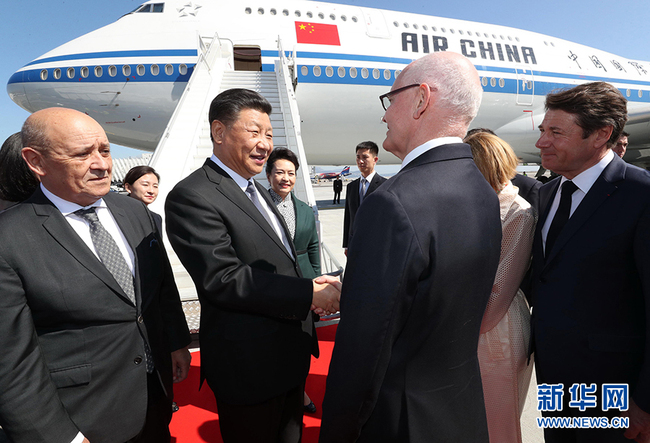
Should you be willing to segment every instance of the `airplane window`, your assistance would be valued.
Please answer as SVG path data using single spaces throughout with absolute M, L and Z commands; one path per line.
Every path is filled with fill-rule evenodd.
M 301 16 L 301 12 L 297 10 L 296 10 L 294 14 L 295 14 L 296 17 L 300 17 Z
M 389 69 L 385 69 L 384 72 L 384 77 L 386 80 L 390 80 L 391 78 L 391 73 Z
M 508 40 L 511 41 L 512 41 L 512 37 L 510 36 L 508 36 Z
M 631 91 L 632 90 L 628 89 L 626 91 L 626 96 L 629 97 L 631 96 Z
M 487 77 L 483 77 L 481 80 L 481 82 L 484 87 L 488 85 L 488 82 Z
M 245 9 L 245 13 L 247 14 L 251 14 L 252 12 L 251 8 L 249 7 Z
M 484 37 L 489 38 L 489 35 L 486 33 L 484 33 Z
M 152 64 L 150 68 L 151 74 L 155 76 L 157 76 L 159 73 L 159 68 L 157 64 Z
M 188 65 L 182 64 L 180 65 L 179 66 L 179 74 L 184 75 L 186 75 L 188 71 L 187 66 Z
M 367 79 L 369 77 L 369 73 L 368 69 L 364 67 L 363 69 L 362 67 L 362 77 L 363 79 Z
M 373 78 L 375 79 L 379 79 L 380 77 L 380 73 L 378 69 L 376 68 L 374 69 L 373 70 Z
M 446 33 L 446 28 L 441 28 L 441 32 Z
M 98 78 L 103 76 L 103 68 L 100 66 L 96 66 L 94 70 L 95 77 L 99 77 Z
M 146 13 L 151 12 L 151 4 L 145 4 L 147 5 L 143 5 L 137 12 L 138 13 Z
M 270 12 L 271 15 L 275 16 L 277 13 L 276 9 L 271 9 Z
M 413 28 L 415 29 L 419 29 L 419 28 L 418 24 L 413 24 Z
M 336 20 L 336 16 L 334 14 L 330 14 L 330 19 L 332 20 Z
M 499 87 L 502 88 L 505 86 L 505 82 L 503 78 L 500 78 L 499 81 Z
M 498 37 L 494 34 L 492 34 L 492 38 L 495 39 Z
M 396 21 L 393 23 L 395 27 L 399 27 L 399 23 Z
M 328 77 L 332 77 L 333 75 L 333 68 L 331 66 L 327 66 L 326 69 L 326 76 Z
M 81 75 L 83 78 L 87 78 L 89 75 L 89 71 L 88 67 L 84 67 L 86 66 L 82 67 L 80 71 Z
M 428 30 L 428 26 L 427 25 L 423 25 L 423 30 Z
M 532 90 L 533 89 L 533 85 L 532 81 L 528 80 L 526 83 L 527 83 L 528 89 Z
M 112 65 L 113 66 L 109 66 L 108 70 L 109 76 L 114 77 L 115 77 L 117 73 L 117 69 L 116 66 Z
M 357 71 L 358 70 L 354 67 L 352 67 L 349 72 L 351 77 L 354 78 L 356 78 L 358 74 Z
M 435 26 L 431 26 L 433 27 L 431 28 L 433 32 L 437 32 L 437 28 Z
M 158 3 L 153 5 L 153 12 L 158 13 L 162 13 L 164 9 L 164 3 Z
M 555 47 L 554 46 L 554 43 L 552 42 L 551 41 L 551 46 Z
M 407 29 L 409 28 L 409 24 L 407 23 L 405 23 L 403 24 L 404 28 L 408 28 Z
M 344 15 L 342 15 L 341 18 L 342 21 L 347 21 L 347 17 Z
M 458 31 L 460 35 L 464 35 L 464 31 L 462 30 L 460 30 Z
M 310 11 L 309 11 L 306 13 L 307 17 L 311 18 L 313 17 L 313 13 Z
M 166 75 L 170 76 L 171 75 L 174 73 L 174 69 L 172 65 L 171 64 L 167 64 L 165 67 L 165 71 Z
M 400 75 L 401 71 L 402 70 L 396 70 L 395 73 L 395 78 L 396 78 Z
M 324 15 L 322 12 L 318 14 L 318 17 L 322 19 L 324 19 Z
M 473 36 L 472 31 L 467 31 L 468 36 L 472 36 L 472 34 Z
M 145 73 L 145 67 L 142 65 L 138 65 L 136 69 L 137 73 L 139 76 L 143 76 Z
M 314 66 L 313 70 L 314 76 L 319 77 L 320 77 L 321 73 L 321 70 L 320 66 Z
M 496 80 L 495 78 L 491 78 L 490 81 L 490 85 L 491 87 L 495 87 L 496 85 Z
M 40 74 L 41 81 L 42 80 L 46 80 L 48 77 L 48 71 L 45 69 L 43 69 Z
M 122 70 L 123 75 L 127 77 L 130 76 L 131 72 L 131 68 L 130 65 L 123 65 Z
M 519 37 L 515 37 L 515 39 L 518 43 L 520 41 Z
M 59 79 L 61 78 L 61 71 L 58 67 L 57 69 L 55 69 L 53 73 L 53 77 L 58 80 Z
M 358 20 L 356 16 L 353 16 L 352 19 L 352 21 L 356 23 Z
M 263 8 L 259 8 L 258 10 L 258 14 L 262 15 L 264 14 L 264 10 Z
M 301 69 L 301 73 L 303 76 L 307 76 L 308 74 L 308 70 L 307 66 L 302 66 Z
M 286 16 L 288 16 L 289 15 L 289 11 L 286 9 L 283 10 L 283 15 Z
M 337 71 L 340 78 L 344 78 L 346 74 L 345 68 L 343 67 L 339 67 Z
M 71 68 L 68 68 L 66 73 L 68 78 L 73 79 L 75 75 L 75 69 L 73 67 L 69 67 Z
M 638 92 L 638 97 L 641 98 L 642 98 L 643 94 L 643 92 L 644 91 L 640 90 Z

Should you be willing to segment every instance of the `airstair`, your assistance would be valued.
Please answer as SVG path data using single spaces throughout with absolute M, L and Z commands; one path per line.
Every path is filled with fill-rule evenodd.
M 280 57 L 275 63 L 275 72 L 234 71 L 234 49 L 232 43 L 215 35 L 211 38 L 199 37 L 200 56 L 197 64 L 149 164 L 161 175 L 159 198 L 149 207 L 164 217 L 164 201 L 174 185 L 202 165 L 212 154 L 208 113 L 211 100 L 222 91 L 233 88 L 246 88 L 259 92 L 272 104 L 273 110 L 270 117 L 273 128 L 274 148 L 285 147 L 292 150 L 298 156 L 300 164 L 294 192 L 298 198 L 306 202 L 313 208 L 319 232 L 318 212 L 309 174 L 309 170 L 300 132 L 300 118 L 294 91 L 295 77 L 295 58 L 286 56 L 278 37 L 278 52 Z M 165 242 L 191 332 L 197 332 L 199 327 L 200 307 L 194 285 L 166 238 Z M 336 270 L 341 266 L 321 242 L 321 266 L 324 273 Z M 268 188 L 267 176 L 263 173 L 254 178 Z

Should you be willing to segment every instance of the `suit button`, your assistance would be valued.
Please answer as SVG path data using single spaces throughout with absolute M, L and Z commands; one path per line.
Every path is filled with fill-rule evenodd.
M 137 322 L 141 324 L 142 324 L 144 320 L 143 319 L 142 315 L 140 315 L 139 317 L 138 315 Z
M 134 363 L 135 365 L 139 365 L 143 362 L 143 358 L 140 356 L 139 356 L 134 359 Z

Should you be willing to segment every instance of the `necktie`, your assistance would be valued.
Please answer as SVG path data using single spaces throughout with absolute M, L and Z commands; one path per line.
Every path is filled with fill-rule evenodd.
M 556 213 L 549 229 L 546 240 L 545 252 L 545 256 L 549 256 L 556 240 L 569 219 L 573 193 L 579 188 L 571 181 L 567 181 L 562 185 L 560 202 Z
M 99 220 L 94 208 L 75 210 L 75 214 L 89 222 L 90 228 L 91 239 L 101 261 L 113 276 L 132 302 L 136 304 L 134 288 L 133 276 L 127 264 L 125 259 L 112 236 L 108 233 Z M 147 342 L 143 339 L 144 343 L 146 367 L 148 373 L 152 373 L 154 368 L 151 351 Z
M 365 177 L 361 177 L 361 179 L 359 191 L 359 199 L 360 203 L 362 202 L 365 196 L 366 190 L 366 186 L 368 182 L 366 178 Z
M 260 202 L 257 190 L 252 180 L 248 180 L 248 185 L 245 192 L 250 199 L 261 214 L 267 221 L 272 228 L 274 226 L 269 219 L 269 215 Z

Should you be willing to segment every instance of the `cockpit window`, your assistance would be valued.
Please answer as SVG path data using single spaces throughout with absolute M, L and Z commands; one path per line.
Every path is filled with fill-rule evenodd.
M 164 8 L 164 3 L 155 3 L 157 4 L 153 4 L 153 12 L 158 12 L 162 13 Z
M 164 3 L 156 3 L 154 4 L 144 4 L 139 6 L 129 13 L 129 14 L 134 13 L 147 13 L 151 12 L 160 13 L 164 12 Z

